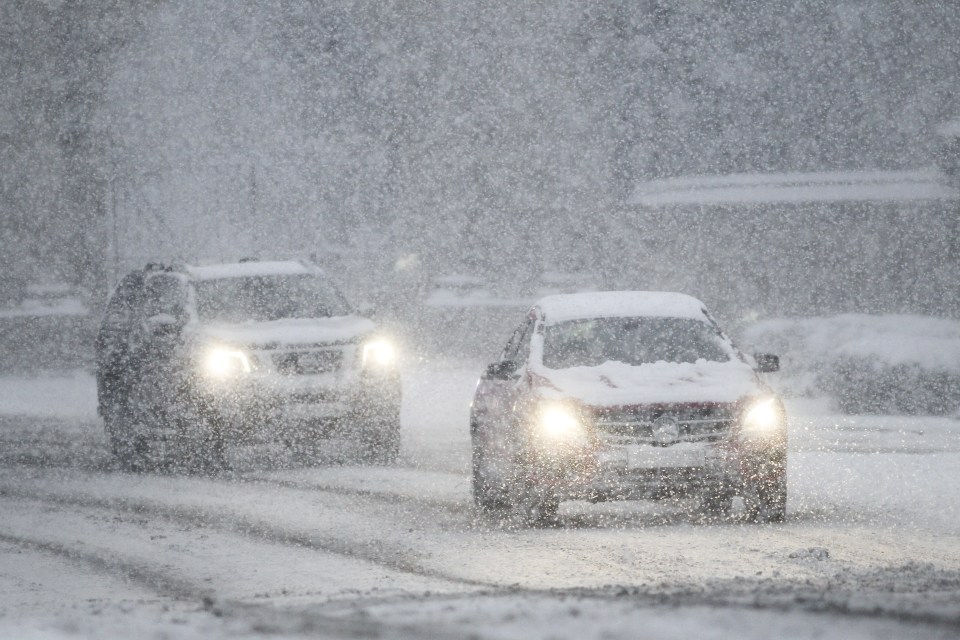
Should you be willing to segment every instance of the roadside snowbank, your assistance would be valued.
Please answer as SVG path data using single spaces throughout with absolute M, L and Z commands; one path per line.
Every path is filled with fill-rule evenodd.
M 97 409 L 96 383 L 93 375 L 86 371 L 80 369 L 62 372 L 41 372 L 32 376 L 0 376 L 0 414 L 50 418 L 89 420 L 97 420 Z
M 832 317 L 769 319 L 756 324 L 744 331 L 743 340 L 752 350 L 778 353 L 782 360 L 782 372 L 770 380 L 782 394 L 797 397 L 831 396 L 841 409 L 849 413 L 923 413 L 942 414 L 955 412 L 960 405 L 960 322 L 948 319 L 909 315 L 885 315 L 846 314 Z

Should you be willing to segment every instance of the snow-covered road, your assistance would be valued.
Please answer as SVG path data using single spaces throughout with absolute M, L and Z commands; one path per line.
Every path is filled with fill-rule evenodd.
M 416 362 L 405 367 L 404 446 L 397 468 L 367 468 L 338 463 L 335 445 L 328 464 L 303 469 L 281 451 L 233 451 L 233 471 L 217 477 L 122 473 L 113 468 L 95 412 L 93 381 L 84 373 L 0 381 L 0 638 L 149 637 L 529 637 L 956 638 L 960 625 L 960 422 L 950 418 L 840 417 L 814 401 L 791 403 L 788 523 L 780 525 L 748 526 L 735 517 L 720 523 L 702 522 L 679 504 L 563 504 L 560 527 L 539 530 L 477 517 L 469 501 L 467 407 L 479 365 L 442 362 Z

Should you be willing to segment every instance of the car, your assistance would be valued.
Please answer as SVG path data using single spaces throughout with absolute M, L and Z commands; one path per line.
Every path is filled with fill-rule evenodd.
M 351 438 L 358 444 L 362 461 L 392 463 L 399 453 L 401 385 L 392 342 L 374 321 L 354 311 L 320 268 L 306 261 L 246 261 L 236 263 L 168 266 L 152 264 L 128 274 L 119 283 L 108 304 L 96 341 L 98 405 L 115 456 L 123 468 L 142 469 L 165 459 L 193 467 L 223 467 L 225 446 L 236 441 L 281 441 L 311 456 L 330 434 Z
M 782 522 L 786 513 L 787 420 L 782 402 L 757 375 L 779 369 L 779 357 L 769 354 L 744 355 L 724 333 L 700 301 L 682 293 L 617 291 L 554 295 L 543 298 L 531 308 L 502 351 L 499 360 L 489 365 L 479 380 L 470 410 L 473 498 L 481 511 L 513 510 L 533 522 L 555 521 L 561 500 L 602 500 L 695 497 L 705 514 L 711 518 L 731 515 L 735 497 L 742 497 L 748 519 L 760 522 Z

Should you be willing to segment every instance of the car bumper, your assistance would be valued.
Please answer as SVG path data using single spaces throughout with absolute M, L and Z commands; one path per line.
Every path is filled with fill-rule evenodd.
M 203 402 L 221 421 L 230 430 L 275 430 L 312 428 L 316 430 L 325 430 L 336 425 L 341 429 L 360 428 L 365 420 L 382 416 L 386 418 L 399 411 L 400 395 L 400 383 L 398 374 L 374 376 L 357 376 L 346 380 L 329 376 L 284 376 L 255 378 L 228 385 L 208 385 L 200 390 Z
M 562 500 L 585 500 L 594 501 L 652 499 L 675 496 L 697 495 L 707 492 L 741 493 L 745 483 L 759 471 L 770 456 L 759 451 L 751 455 L 728 443 L 708 444 L 682 443 L 666 447 L 643 445 L 628 447 L 613 447 L 566 458 L 547 456 L 531 466 L 533 484 Z M 779 465 L 774 472 L 781 472 Z

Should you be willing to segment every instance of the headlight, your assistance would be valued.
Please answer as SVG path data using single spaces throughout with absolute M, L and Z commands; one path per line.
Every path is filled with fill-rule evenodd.
M 537 434 L 541 440 L 554 444 L 574 444 L 586 442 L 586 431 L 583 423 L 577 412 L 570 407 L 558 404 L 551 404 L 541 408 L 537 417 Z
M 210 377 L 222 379 L 252 371 L 249 358 L 243 351 L 222 347 L 214 347 L 205 354 L 202 361 L 203 372 Z
M 362 351 L 362 363 L 364 367 L 372 366 L 375 367 L 387 367 L 393 364 L 396 358 L 396 353 L 392 344 L 388 341 L 384 339 L 376 339 L 364 344 Z
M 774 397 L 756 401 L 747 408 L 743 415 L 742 422 L 742 430 L 745 436 L 752 437 L 761 437 L 773 434 L 783 424 L 783 415 Z

